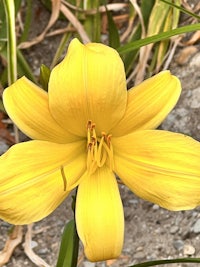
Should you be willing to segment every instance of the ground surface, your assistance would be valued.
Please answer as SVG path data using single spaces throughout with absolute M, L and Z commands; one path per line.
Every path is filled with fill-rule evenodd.
M 200 208 L 191 211 L 175 212 L 170 212 L 161 208 L 156 205 L 146 202 L 138 198 L 124 186 L 121 186 L 121 196 L 124 204 L 125 222 L 125 242 L 121 257 L 117 260 L 113 262 L 101 263 L 90 263 L 84 258 L 82 250 L 80 251 L 81 259 L 79 267 L 104 267 L 109 265 L 115 267 L 124 266 L 148 260 L 191 256 L 200 257 Z M 166 130 L 181 132 L 192 136 L 196 139 L 200 141 L 200 75 L 199 71 L 200 67 L 200 50 L 197 45 L 197 51 L 186 65 L 177 65 L 175 58 L 170 66 L 171 72 L 179 77 L 182 83 L 183 91 L 180 100 L 175 108 L 164 122 L 161 127 Z M 71 200 L 69 197 L 55 212 L 45 219 L 40 222 L 34 224 L 33 229 L 34 251 L 47 262 L 52 266 L 55 266 L 57 254 L 58 254 L 60 236 L 66 222 L 73 217 L 70 210 Z M 27 54 L 31 63 L 35 73 L 38 74 L 38 66 L 42 63 L 49 65 L 52 60 L 55 50 L 56 43 L 53 37 L 48 39 L 28 50 Z M 10 261 L 5 267 L 23 267 L 27 266 L 32 267 L 36 266 L 26 257 L 23 251 L 23 247 L 19 246 L 15 251 Z M 0 220 L 0 250 L 4 245 L 10 225 Z M 39 15 L 38 22 L 41 28 L 45 23 L 44 18 Z M 176 264 L 167 266 L 192 266 L 196 267 L 199 264 Z M 49 16 L 45 12 L 44 16 Z M 40 30 L 36 27 L 35 31 Z

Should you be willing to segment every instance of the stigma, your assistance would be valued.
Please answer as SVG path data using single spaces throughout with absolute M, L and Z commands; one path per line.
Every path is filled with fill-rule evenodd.
M 96 135 L 95 127 L 95 123 L 92 123 L 92 121 L 88 121 L 87 126 L 87 169 L 89 174 L 93 174 L 97 169 L 98 168 L 102 167 L 106 164 L 112 171 L 114 163 L 113 158 L 113 149 L 111 141 L 111 134 L 107 134 L 104 132 L 101 133 L 101 137 Z

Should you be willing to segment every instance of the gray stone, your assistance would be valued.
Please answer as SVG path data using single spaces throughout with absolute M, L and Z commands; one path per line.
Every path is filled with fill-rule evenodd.
M 196 53 L 195 56 L 193 56 L 189 64 L 191 67 L 200 67 L 200 53 Z
M 47 254 L 49 251 L 47 248 L 40 248 L 42 249 L 38 250 L 38 254 L 43 255 Z
M 86 267 L 95 267 L 95 263 L 86 261 L 84 263 L 83 261 L 83 266 Z
M 196 233 L 200 233 L 200 219 L 198 219 L 195 223 L 193 227 L 193 232 Z
M 139 251 L 135 253 L 134 256 L 135 259 L 145 259 L 146 256 L 144 252 L 143 251 Z
M 32 249 L 38 246 L 38 243 L 36 241 L 32 240 L 31 241 L 31 247 Z
M 170 233 L 173 234 L 177 233 L 179 231 L 179 227 L 175 225 L 170 228 Z
M 184 242 L 181 240 L 175 240 L 173 243 L 174 248 L 178 250 L 178 251 L 182 250 L 184 246 Z
M 188 103 L 190 107 L 196 109 L 196 108 L 200 108 L 200 88 L 195 88 L 197 89 L 193 89 L 192 92 L 192 96 L 188 99 Z
M 0 141 L 0 155 L 1 155 L 7 151 L 9 147 L 9 146 L 2 141 Z
M 160 207 L 156 204 L 154 204 L 152 208 L 154 211 L 160 210 L 159 209 Z

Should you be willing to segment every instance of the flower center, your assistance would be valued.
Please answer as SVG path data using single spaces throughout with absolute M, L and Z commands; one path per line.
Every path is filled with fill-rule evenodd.
M 98 167 L 102 167 L 105 163 L 109 166 L 112 171 L 113 169 L 113 163 L 114 165 L 113 158 L 113 148 L 111 142 L 111 136 L 110 134 L 108 135 L 104 132 L 101 133 L 101 137 L 96 137 L 95 124 L 91 122 L 93 121 L 88 121 L 87 128 L 87 169 L 89 173 L 89 174 L 93 174 L 96 170 Z

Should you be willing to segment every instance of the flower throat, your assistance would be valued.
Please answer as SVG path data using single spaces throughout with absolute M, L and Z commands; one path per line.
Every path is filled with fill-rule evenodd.
M 95 129 L 95 123 L 92 123 L 92 121 L 88 121 L 87 126 L 87 169 L 89 173 L 89 174 L 93 174 L 96 170 L 99 166 L 100 167 L 104 166 L 104 164 L 107 164 L 112 171 L 113 169 L 113 163 L 114 165 L 113 158 L 113 148 L 111 142 L 111 136 L 110 134 L 108 135 L 104 132 L 101 133 L 101 137 L 97 137 Z

